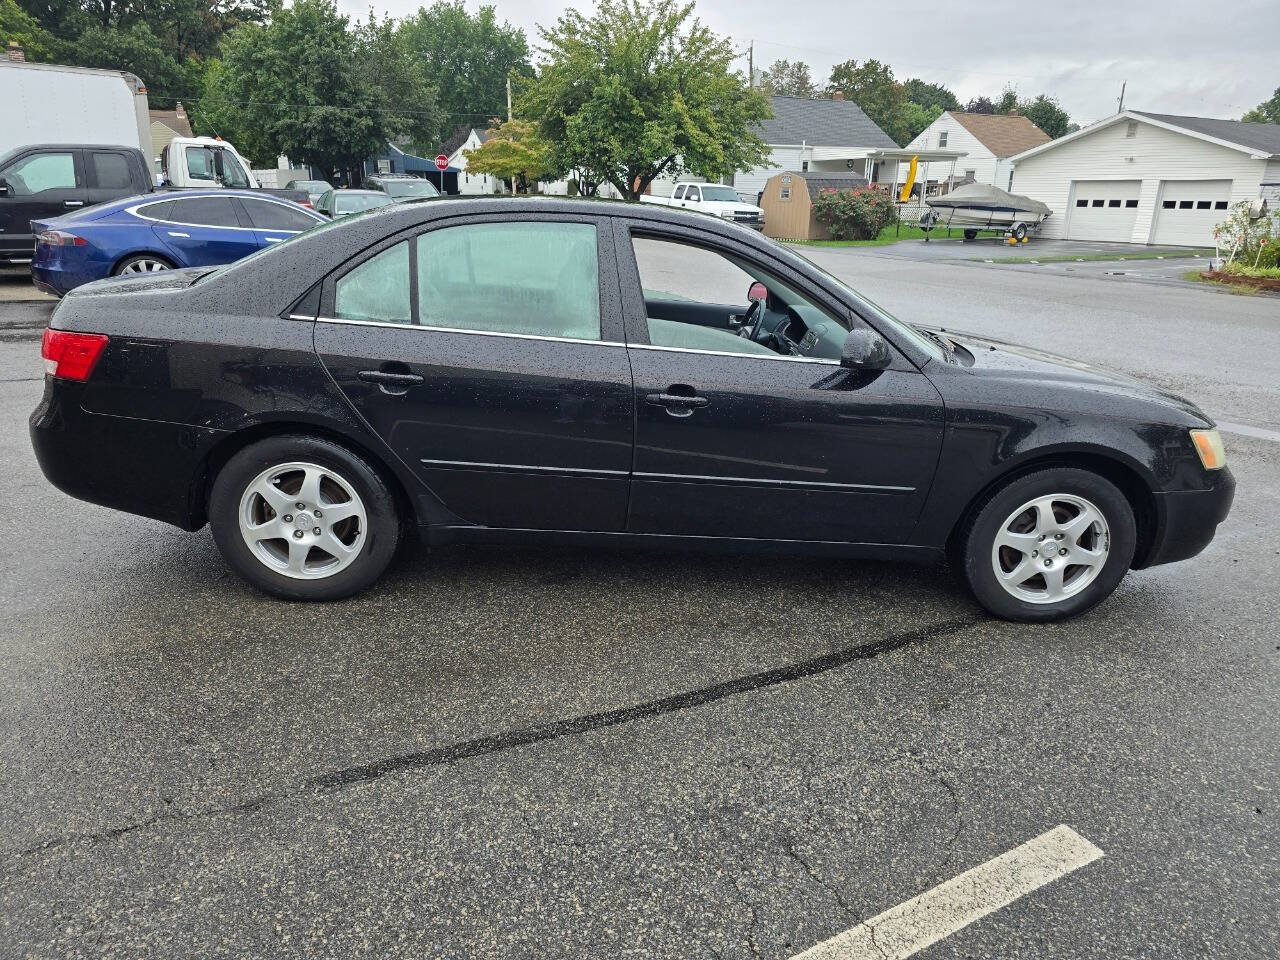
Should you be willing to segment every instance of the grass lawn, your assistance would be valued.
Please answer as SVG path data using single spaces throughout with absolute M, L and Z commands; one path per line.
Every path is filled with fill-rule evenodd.
M 1080 255 L 1053 255 L 1040 257 L 1028 256 L 1017 256 L 988 258 L 992 263 L 1003 264 L 1057 263 L 1066 262 L 1096 262 L 1165 259 L 1182 259 L 1196 257 L 1213 257 L 1213 251 L 1205 249 L 1188 249 L 1175 251 L 1144 251 L 1121 254 L 1114 252 L 1095 253 Z
M 899 226 L 890 225 L 884 228 L 876 239 L 868 240 L 849 240 L 845 241 L 831 240 L 790 241 L 802 245 L 820 247 L 861 247 L 880 246 L 892 244 L 902 240 L 923 239 L 926 234 L 915 224 L 903 224 Z M 946 231 L 935 229 L 934 233 L 935 237 L 944 236 Z

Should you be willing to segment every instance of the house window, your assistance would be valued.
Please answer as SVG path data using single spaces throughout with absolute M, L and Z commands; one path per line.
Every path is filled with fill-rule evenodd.
M 1119 208 L 1121 205 L 1121 199 L 1111 199 L 1108 203 L 1108 207 Z
M 1079 199 L 1075 202 L 1077 207 L 1088 207 L 1089 201 L 1086 199 Z
M 1211 209 L 1211 201 L 1204 200 L 1202 201 L 1197 201 L 1196 209 Z
M 1125 201 L 1124 206 L 1130 209 L 1137 208 L 1138 204 L 1138 199 L 1129 199 Z
M 1092 202 L 1092 206 L 1097 208 L 1103 207 L 1105 203 L 1105 199 L 1094 199 Z
M 1189 200 L 1183 200 L 1179 202 L 1179 209 L 1193 209 L 1193 201 Z
M 1131 121 L 1127 123 L 1126 134 L 1126 138 L 1132 138 L 1136 137 L 1138 127 L 1138 123 L 1135 121 Z
M 1163 209 L 1172 209 L 1176 208 L 1176 201 L 1172 200 L 1163 200 L 1162 205 Z
M 976 180 L 976 169 L 968 169 L 964 171 L 964 175 L 965 179 Z
M 1228 209 L 1228 202 L 1221 200 L 1215 202 L 1214 209 L 1221 210 Z
M 938 148 L 946 148 L 948 141 L 948 131 L 940 131 L 938 137 Z
M 809 160 L 803 160 L 801 165 L 803 173 L 809 171 Z
M 780 192 L 779 199 L 783 201 L 789 200 L 791 196 L 791 191 L 790 187 L 781 187 Z

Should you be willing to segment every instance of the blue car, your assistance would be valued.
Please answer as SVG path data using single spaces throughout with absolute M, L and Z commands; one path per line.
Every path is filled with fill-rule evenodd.
M 271 244 L 280 242 L 327 219 L 292 202 L 250 191 L 218 189 L 147 194 L 102 204 L 59 217 L 31 222 L 36 241 L 31 270 L 36 287 L 59 296 L 78 286 L 105 277 L 179 268 L 228 264 Z

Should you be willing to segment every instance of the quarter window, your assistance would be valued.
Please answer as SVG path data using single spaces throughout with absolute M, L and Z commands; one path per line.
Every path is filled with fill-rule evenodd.
M 686 188 L 684 185 L 678 185 L 674 193 L 673 198 L 678 200 L 683 199 Z
M 338 319 L 408 324 L 412 322 L 410 292 L 409 241 L 402 241 L 364 262 L 339 279 L 335 286 L 335 314 Z
M 74 189 L 76 185 L 74 158 L 70 152 L 62 153 L 42 153 L 24 158 L 8 168 L 2 175 L 8 184 L 10 196 L 29 196 L 51 189 Z
M 419 323 L 429 326 L 527 335 L 600 340 L 601 329 L 596 228 L 586 223 L 529 222 L 525 223 L 487 223 L 448 227 L 422 234 L 417 241 L 418 307 Z

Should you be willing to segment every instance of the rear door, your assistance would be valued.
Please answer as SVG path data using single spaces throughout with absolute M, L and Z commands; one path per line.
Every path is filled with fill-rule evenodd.
M 257 250 L 258 242 L 256 232 L 234 196 L 200 196 L 175 198 L 165 215 L 165 219 L 153 225 L 153 231 L 164 247 L 173 255 L 179 266 L 218 265 L 233 262 Z
M 31 220 L 42 220 L 72 212 L 86 205 L 87 196 L 82 160 L 77 150 L 70 148 L 52 148 L 28 152 L 10 161 L 0 173 L 5 188 L 0 192 L 0 259 L 13 263 L 29 263 L 33 254 L 34 239 L 30 226 Z
M 141 192 L 134 176 L 134 161 L 125 151 L 103 150 L 86 150 L 81 152 L 85 162 L 87 185 L 87 204 L 92 205 L 129 196 Z
M 255 230 L 255 237 L 259 248 L 277 244 L 317 224 L 321 221 L 305 212 L 295 204 L 264 198 L 241 197 L 240 202 Z
M 595 217 L 546 215 L 512 221 L 495 216 L 444 220 L 415 235 L 401 235 L 365 252 L 325 283 L 314 346 L 337 384 L 365 421 L 434 493 L 445 509 L 435 522 L 507 528 L 618 531 L 624 527 L 632 452 L 633 414 L 632 382 L 618 306 L 616 262 L 607 220 Z

